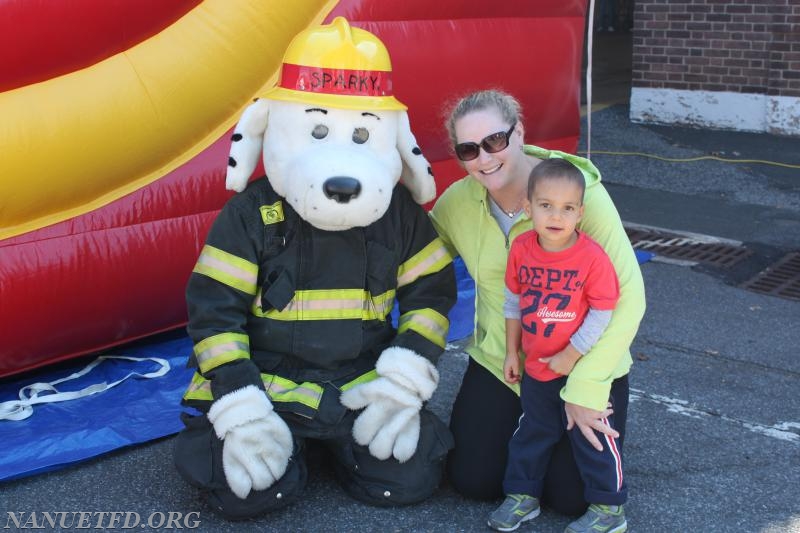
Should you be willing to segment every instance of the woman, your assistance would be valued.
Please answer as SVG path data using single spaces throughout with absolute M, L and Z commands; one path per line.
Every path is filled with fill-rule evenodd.
M 434 224 L 453 254 L 461 256 L 476 285 L 476 333 L 467 351 L 471 357 L 451 414 L 451 427 L 456 443 L 448 459 L 448 477 L 456 490 L 469 498 L 494 499 L 501 497 L 508 443 L 521 414 L 518 386 L 507 385 L 502 378 L 505 347 L 503 304 L 506 261 L 511 240 L 532 226 L 523 209 L 529 173 L 541 160 L 561 156 L 576 165 L 586 178 L 585 214 L 578 228 L 600 243 L 613 262 L 619 280 L 621 296 L 605 335 L 577 362 L 560 396 L 565 400 L 569 428 L 576 427 L 596 447 L 601 446 L 596 432 L 614 434 L 601 420 L 612 412 L 606 407 L 613 396 L 620 446 L 624 439 L 628 392 L 627 374 L 632 362 L 629 349 L 645 309 L 643 282 L 638 264 L 613 202 L 600 182 L 600 173 L 588 159 L 524 144 L 524 133 L 520 105 L 511 95 L 492 90 L 469 94 L 454 105 L 446 125 L 456 154 L 468 175 L 448 188 L 437 201 L 431 213 Z M 550 459 L 542 501 L 560 513 L 578 515 L 588 508 L 583 496 L 583 483 L 577 470 L 566 435 Z

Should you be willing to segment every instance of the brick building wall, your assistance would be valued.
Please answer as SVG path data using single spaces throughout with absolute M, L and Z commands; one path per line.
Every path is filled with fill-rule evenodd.
M 800 135 L 800 0 L 636 0 L 634 14 L 631 119 L 642 122 L 661 122 Z

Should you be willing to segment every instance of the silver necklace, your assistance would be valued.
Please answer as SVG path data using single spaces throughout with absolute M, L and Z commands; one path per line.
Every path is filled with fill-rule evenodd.
M 513 210 L 507 210 L 502 206 L 500 204 L 497 200 L 492 197 L 492 199 L 499 209 L 510 218 L 514 218 L 519 212 L 521 210 L 524 198 L 520 199 Z

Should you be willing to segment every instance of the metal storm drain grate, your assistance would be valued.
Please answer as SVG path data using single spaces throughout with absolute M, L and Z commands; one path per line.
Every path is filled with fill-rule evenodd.
M 672 233 L 640 226 L 626 225 L 626 231 L 634 249 L 652 252 L 663 258 L 668 258 L 673 262 L 689 265 L 699 263 L 713 265 L 727 269 L 753 253 L 738 242 L 701 235 Z
M 742 288 L 765 294 L 777 296 L 800 301 L 800 252 L 791 252 L 776 263 L 762 271 L 752 278 L 741 285 Z

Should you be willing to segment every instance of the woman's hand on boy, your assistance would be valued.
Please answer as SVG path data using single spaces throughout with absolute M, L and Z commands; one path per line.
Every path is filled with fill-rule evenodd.
M 576 404 L 565 402 L 565 409 L 567 417 L 567 425 L 566 429 L 569 430 L 576 426 L 593 447 L 599 451 L 603 451 L 603 447 L 595 432 L 596 431 L 614 438 L 619 438 L 619 433 L 606 423 L 604 420 L 613 413 L 610 402 L 605 410 L 599 411 Z

